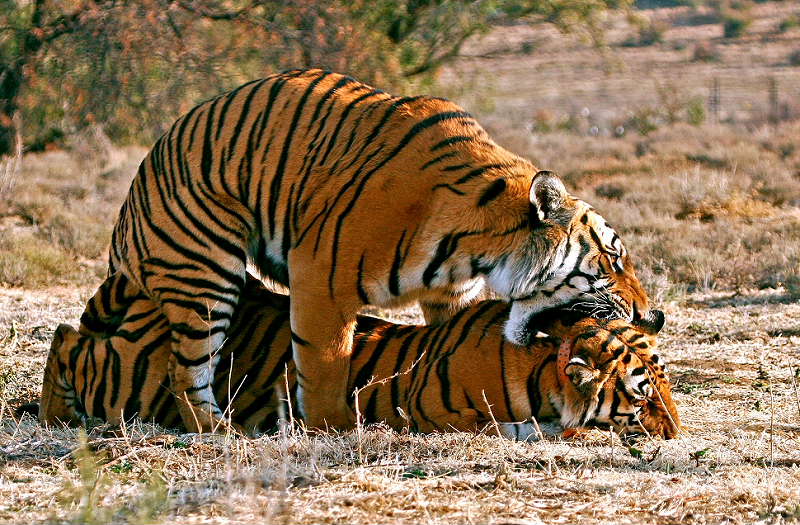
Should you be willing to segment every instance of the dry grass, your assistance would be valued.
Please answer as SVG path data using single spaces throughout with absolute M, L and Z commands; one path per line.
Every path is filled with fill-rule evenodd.
M 0 285 L 33 287 L 67 283 L 84 284 L 104 275 L 107 246 L 114 220 L 139 162 L 146 152 L 140 148 L 119 149 L 109 146 L 104 141 L 81 139 L 69 152 L 61 151 L 25 156 L 13 184 L 0 197 Z
M 461 86 L 452 95 L 480 117 L 500 143 L 562 174 L 577 194 L 593 203 L 621 232 L 654 299 L 669 317 L 660 352 L 669 361 L 686 432 L 678 440 L 626 443 L 599 431 L 579 440 L 520 443 L 469 434 L 409 435 L 372 427 L 361 433 L 309 435 L 295 430 L 259 438 L 183 435 L 139 423 L 114 432 L 103 426 L 92 428 L 86 440 L 76 429 L 43 428 L 30 418 L 16 419 L 13 409 L 37 397 L 51 332 L 60 321 L 74 324 L 105 269 L 105 250 L 112 224 L 144 149 L 113 149 L 99 137 L 73 145 L 75 150 L 26 156 L 12 189 L 0 197 L 0 522 L 141 523 L 231 522 L 518 523 L 784 523 L 800 519 L 800 289 L 800 123 L 764 124 L 765 75 L 778 77 L 784 101 L 796 98 L 800 70 L 787 64 L 800 32 L 775 30 L 792 11 L 791 2 L 755 4 L 752 25 L 743 40 L 724 40 L 719 22 L 703 23 L 703 13 L 679 7 L 645 13 L 662 29 L 661 41 L 653 46 L 617 48 L 606 62 L 586 45 L 550 32 L 515 27 L 499 30 L 441 77 L 442 83 Z M 671 112 L 686 121 L 693 96 L 705 100 L 711 77 L 723 78 L 723 117 L 747 126 L 690 125 L 663 121 Z M 700 42 L 713 46 L 719 62 L 693 62 L 691 49 Z M 620 139 L 613 136 L 614 125 L 634 123 L 654 127 L 645 137 L 628 129 Z M 631 38 L 631 29 L 618 26 L 608 34 L 614 46 Z M 503 49 L 535 49 L 533 55 L 510 54 Z M 601 128 L 598 137 L 587 136 L 593 124 Z M 548 133 L 530 132 L 547 123 Z
M 656 299 L 669 298 L 691 290 L 736 289 L 783 286 L 793 293 L 800 285 L 800 147 L 795 147 L 794 137 L 800 136 L 800 121 L 751 132 L 724 126 L 693 127 L 682 123 L 658 130 L 645 140 L 638 138 L 583 137 L 565 133 L 513 136 L 510 129 L 496 131 L 497 139 L 532 158 L 541 167 L 556 168 L 576 194 L 592 203 L 615 226 L 636 258 L 643 280 Z M 144 149 L 110 150 L 115 161 L 86 161 L 92 154 L 54 152 L 26 156 L 17 184 L 0 207 L 0 284 L 28 287 L 89 283 L 105 273 L 107 244 L 113 222 Z
M 624 47 L 635 31 L 622 20 L 611 20 L 605 57 L 578 39 L 523 25 L 509 26 L 465 47 L 464 56 L 440 76 L 450 95 L 477 114 L 499 143 L 531 159 L 541 168 L 559 172 L 578 194 L 593 203 L 621 233 L 634 254 L 649 289 L 657 298 L 678 295 L 687 290 L 728 289 L 784 285 L 795 291 L 800 283 L 800 228 L 797 211 L 800 206 L 800 122 L 769 123 L 773 109 L 780 115 L 800 117 L 800 69 L 789 64 L 786 57 L 797 48 L 799 32 L 777 30 L 782 21 L 797 13 L 793 2 L 766 2 L 754 4 L 748 12 L 754 19 L 747 36 L 739 39 L 723 39 L 721 19 L 709 10 L 679 7 L 638 12 L 663 29 L 662 42 L 647 47 Z M 707 103 L 714 78 L 721 84 L 720 118 L 726 125 L 713 125 Z M 691 56 L 694 44 L 712 44 L 719 55 L 719 62 L 695 62 Z M 777 83 L 778 108 L 769 107 L 771 78 Z M 536 51 L 528 54 L 519 51 L 528 48 Z
M 687 305 L 665 304 L 669 322 L 662 339 L 662 355 L 668 359 L 686 432 L 677 440 L 624 443 L 617 437 L 597 431 L 578 441 L 562 441 L 554 437 L 535 443 L 518 443 L 481 435 L 408 435 L 377 427 L 358 433 L 310 435 L 296 430 L 255 439 L 177 434 L 150 425 L 134 424 L 114 432 L 103 426 L 92 428 L 85 444 L 78 429 L 41 428 L 33 419 L 14 420 L 11 409 L 36 395 L 52 328 L 60 321 L 75 323 L 90 289 L 60 288 L 37 291 L 9 289 L 0 293 L 0 443 L 0 522 L 269 523 L 421 523 L 562 523 L 751 523 L 779 523 L 800 518 L 800 399 L 793 387 L 790 370 L 800 370 L 800 307 L 779 290 L 737 296 L 719 294 L 693 295 Z

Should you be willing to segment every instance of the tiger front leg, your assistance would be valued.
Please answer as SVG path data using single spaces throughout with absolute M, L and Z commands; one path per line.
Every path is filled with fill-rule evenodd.
M 426 325 L 434 325 L 443 323 L 451 319 L 454 313 L 467 306 L 479 300 L 484 296 L 485 282 L 482 277 L 477 277 L 441 290 L 435 291 L 420 299 L 419 303 Z
M 343 312 L 330 297 L 327 290 L 314 291 L 293 283 L 291 287 L 291 318 L 293 355 L 297 371 L 297 399 L 305 424 L 311 428 L 333 428 L 344 430 L 354 427 L 355 417 L 348 404 L 348 381 L 357 306 L 348 309 Z M 342 300 L 338 306 L 348 303 Z

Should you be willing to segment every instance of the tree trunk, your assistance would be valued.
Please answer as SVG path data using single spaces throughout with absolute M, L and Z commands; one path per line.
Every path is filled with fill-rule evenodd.
M 15 150 L 15 144 L 17 132 L 13 119 L 18 109 L 17 100 L 21 86 L 22 74 L 22 65 L 18 60 L 16 64 L 0 64 L 0 156 L 13 154 Z

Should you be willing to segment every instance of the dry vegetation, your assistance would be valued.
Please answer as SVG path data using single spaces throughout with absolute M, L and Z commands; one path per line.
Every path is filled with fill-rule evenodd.
M 748 112 L 723 104 L 723 125 L 690 123 L 693 97 L 707 97 L 708 79 L 724 70 L 725 78 L 740 78 L 736 95 L 765 103 L 764 74 L 778 75 L 786 101 L 800 92 L 800 68 L 788 66 L 791 50 L 800 48 L 800 29 L 791 24 L 792 2 L 755 4 L 747 35 L 741 40 L 723 39 L 721 24 L 701 24 L 703 12 L 680 8 L 649 11 L 648 16 L 665 24 L 661 42 L 649 47 L 616 47 L 606 62 L 587 46 L 538 29 L 503 28 L 444 74 L 445 83 L 463 86 L 453 95 L 481 117 L 499 142 L 562 174 L 574 192 L 592 202 L 622 234 L 656 303 L 668 313 L 661 354 L 668 360 L 686 432 L 677 440 L 628 443 L 600 431 L 576 442 L 551 438 L 534 444 L 463 434 L 416 436 L 375 428 L 359 433 L 310 435 L 295 430 L 256 439 L 183 435 L 139 423 L 121 430 L 93 427 L 84 441 L 80 430 L 41 427 L 29 417 L 17 418 L 13 409 L 37 397 L 49 341 L 58 322 L 76 323 L 85 302 L 102 279 L 110 227 L 144 150 L 111 148 L 100 134 L 74 142 L 70 150 L 27 155 L 12 190 L 0 198 L 0 522 L 237 522 L 630 523 L 785 523 L 800 518 L 800 121 L 769 124 L 751 103 Z M 650 72 L 672 80 L 676 121 L 669 122 L 665 93 L 648 81 Z M 693 61 L 696 43 L 716 46 L 717 62 Z M 631 32 L 611 31 L 611 43 L 623 44 Z M 653 116 L 643 135 L 636 128 L 647 115 Z M 607 77 L 603 70 L 620 62 L 625 66 Z M 627 127 L 621 137 L 614 136 L 618 124 Z
M 36 291 L 9 289 L 0 298 L 0 363 L 4 372 L 0 382 L 0 522 L 208 522 L 533 523 L 539 522 L 628 523 L 780 523 L 800 518 L 800 409 L 797 382 L 800 306 L 776 291 L 734 297 L 720 294 L 695 295 L 685 305 L 665 304 L 669 322 L 662 340 L 662 353 L 669 361 L 686 432 L 677 440 L 622 443 L 618 437 L 596 432 L 576 443 L 552 438 L 536 443 L 516 443 L 491 437 L 462 434 L 416 436 L 375 428 L 356 434 L 310 436 L 299 431 L 253 439 L 219 436 L 179 435 L 152 426 L 136 425 L 114 432 L 104 427 L 89 429 L 88 444 L 82 444 L 80 430 L 45 429 L 27 417 L 17 422 L 9 410 L 35 395 L 52 327 L 62 320 L 75 323 L 90 289 L 69 287 Z

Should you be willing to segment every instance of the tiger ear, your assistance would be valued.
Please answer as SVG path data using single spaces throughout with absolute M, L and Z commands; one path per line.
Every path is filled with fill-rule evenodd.
M 530 203 L 535 207 L 540 221 L 548 218 L 556 211 L 562 208 L 568 194 L 566 189 L 561 179 L 552 172 L 548 171 L 539 171 L 534 177 L 530 187 L 529 196 Z
M 600 371 L 591 365 L 583 357 L 575 356 L 570 359 L 565 369 L 565 373 L 578 391 L 582 393 L 588 393 L 593 382 L 598 378 Z

